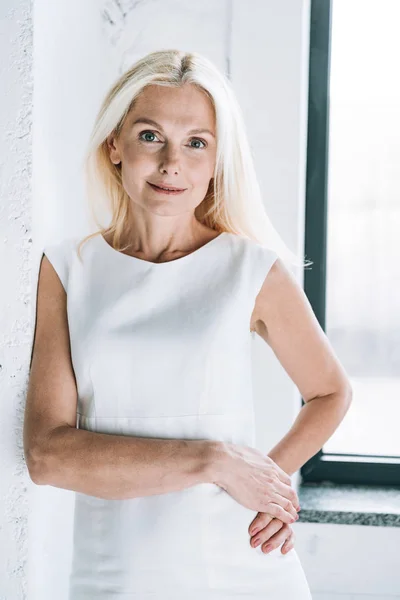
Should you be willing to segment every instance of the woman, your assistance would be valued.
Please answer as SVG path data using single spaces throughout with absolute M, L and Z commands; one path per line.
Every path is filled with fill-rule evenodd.
M 106 199 L 111 209 L 111 223 L 80 242 L 76 236 L 45 248 L 40 270 L 35 331 L 24 430 L 25 455 L 32 481 L 75 491 L 74 555 L 70 580 L 70 599 L 107 598 L 251 598 L 255 600 L 305 600 L 312 597 L 294 546 L 291 524 L 297 516 L 298 498 L 289 477 L 320 449 L 344 417 L 352 397 L 349 381 L 318 324 L 304 294 L 284 264 L 283 257 L 296 261 L 273 229 L 263 208 L 241 113 L 229 83 L 209 60 L 198 54 L 170 50 L 147 55 L 119 78 L 107 95 L 97 117 L 87 157 L 89 193 L 96 203 Z M 307 401 L 286 437 L 266 457 L 255 448 L 250 353 L 251 332 L 259 334 L 271 347 Z

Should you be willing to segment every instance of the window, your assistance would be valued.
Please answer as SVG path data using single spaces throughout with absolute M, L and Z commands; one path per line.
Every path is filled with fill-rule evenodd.
M 395 485 L 400 484 L 400 437 L 397 432 L 400 415 L 400 85 L 398 76 L 400 1 L 394 0 L 312 0 L 311 11 L 305 256 L 315 263 L 305 271 L 304 288 L 319 321 L 350 378 L 354 393 L 352 405 L 336 431 L 323 448 L 301 468 L 302 481 Z

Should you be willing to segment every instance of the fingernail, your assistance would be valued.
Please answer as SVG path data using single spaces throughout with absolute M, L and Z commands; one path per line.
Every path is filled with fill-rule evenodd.
M 259 539 L 261 538 L 256 538 L 254 541 L 254 547 L 258 546 L 261 540 Z
M 272 546 L 271 545 L 267 545 L 264 547 L 264 551 L 267 552 L 271 550 Z

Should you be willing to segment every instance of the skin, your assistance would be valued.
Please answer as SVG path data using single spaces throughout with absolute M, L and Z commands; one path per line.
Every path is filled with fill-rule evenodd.
M 306 295 L 294 276 L 279 257 L 272 266 L 256 299 L 251 321 L 251 328 L 270 346 L 283 368 L 295 384 L 300 393 L 304 403 L 289 431 L 267 455 L 287 473 L 291 475 L 321 448 L 335 431 L 347 412 L 352 400 L 352 388 L 346 372 L 336 355 L 327 336 L 319 324 Z M 269 542 L 274 550 L 287 538 L 281 549 L 282 553 L 293 547 L 294 535 L 289 525 L 282 523 L 280 530 L 277 518 L 272 520 L 266 514 L 259 513 L 249 526 L 249 534 L 253 535 L 251 542 L 252 547 L 255 541 L 251 526 L 256 525 L 259 532 L 255 537 L 261 540 L 263 552 Z M 286 535 L 290 530 L 289 540 Z
M 129 112 L 118 138 L 111 134 L 107 140 L 110 158 L 114 164 L 121 164 L 123 186 L 132 201 L 134 224 L 123 243 L 129 243 L 130 247 L 127 253 L 133 256 L 154 262 L 162 262 L 179 258 L 197 249 L 216 236 L 216 232 L 200 223 L 195 216 L 195 210 L 205 197 L 213 176 L 216 157 L 215 118 L 213 107 L 209 99 L 193 85 L 187 84 L 180 88 L 150 86 L 145 89 Z M 184 193 L 177 195 L 158 194 L 146 182 L 169 185 L 187 189 Z M 157 122 L 159 126 L 134 122 L 141 117 Z M 206 129 L 211 132 L 188 134 L 193 129 Z
M 197 249 L 215 237 L 216 232 L 198 222 L 193 212 L 205 197 L 213 176 L 216 156 L 216 126 L 214 108 L 206 95 L 190 83 L 180 88 L 149 86 L 140 95 L 131 109 L 118 136 L 110 135 L 107 140 L 110 159 L 116 165 L 121 165 L 122 181 L 124 188 L 131 199 L 135 226 L 128 229 L 127 238 L 122 240 L 122 244 L 130 244 L 126 254 L 154 262 L 162 262 L 179 258 Z M 258 525 L 259 535 L 250 537 L 252 547 L 256 537 L 262 537 L 264 551 L 268 540 L 276 547 L 282 544 L 281 553 L 289 551 L 294 546 L 294 534 L 290 525 L 265 513 L 258 513 L 253 522 Z M 187 189 L 184 193 L 176 196 L 158 194 L 146 183 L 165 184 Z M 138 119 L 151 119 L 159 125 L 134 122 Z M 194 129 L 209 130 L 193 133 L 188 132 Z

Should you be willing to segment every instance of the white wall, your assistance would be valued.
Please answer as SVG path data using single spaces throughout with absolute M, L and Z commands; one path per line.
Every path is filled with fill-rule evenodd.
M 31 174 L 32 76 L 32 22 L 31 7 L 28 0 L 1 0 L 0 5 L 0 79 L 2 92 L 0 98 L 0 272 L 1 281 L 0 292 L 0 387 L 1 391 L 0 416 L 0 598 L 10 600 L 23 598 L 26 590 L 27 529 L 29 509 L 28 486 L 22 446 L 22 428 L 31 325 L 30 320 L 30 306 L 31 290 L 30 286 L 32 234 L 30 178 Z
M 163 47 L 175 47 L 202 52 L 224 70 L 228 69 L 245 115 L 267 209 L 272 220 L 288 244 L 297 252 L 303 249 L 308 70 L 309 0 L 230 0 L 191 2 L 180 0 L 150 0 L 134 5 L 131 1 L 66 0 L 55 3 L 39 0 L 34 3 L 35 42 L 34 59 L 35 108 L 31 117 L 32 98 L 29 84 L 32 16 L 28 2 L 2 0 L 1 25 L 6 35 L 1 39 L 2 79 L 8 92 L 1 97 L 0 125 L 2 129 L 2 174 L 0 226 L 4 243 L 0 248 L 2 276 L 8 283 L 1 297 L 0 376 L 2 380 L 1 491 L 0 547 L 8 552 L 0 562 L 0 597 L 16 600 L 41 600 L 54 597 L 66 600 L 71 543 L 72 491 L 34 485 L 28 478 L 22 455 L 21 429 L 32 328 L 32 318 L 35 308 L 36 279 L 40 254 L 44 243 L 65 235 L 86 233 L 88 226 L 79 165 L 95 112 L 106 88 L 121 71 L 145 53 Z M 394 562 L 400 535 L 400 529 L 326 524 L 295 523 L 296 547 L 316 600 L 364 598 L 370 600 L 400 597 L 400 586 Z M 265 343 L 257 337 L 253 346 L 258 447 L 267 452 L 289 429 L 301 405 L 298 391 Z M 31 125 L 34 159 L 32 196 L 29 187 Z M 30 256 L 31 213 L 36 248 Z

